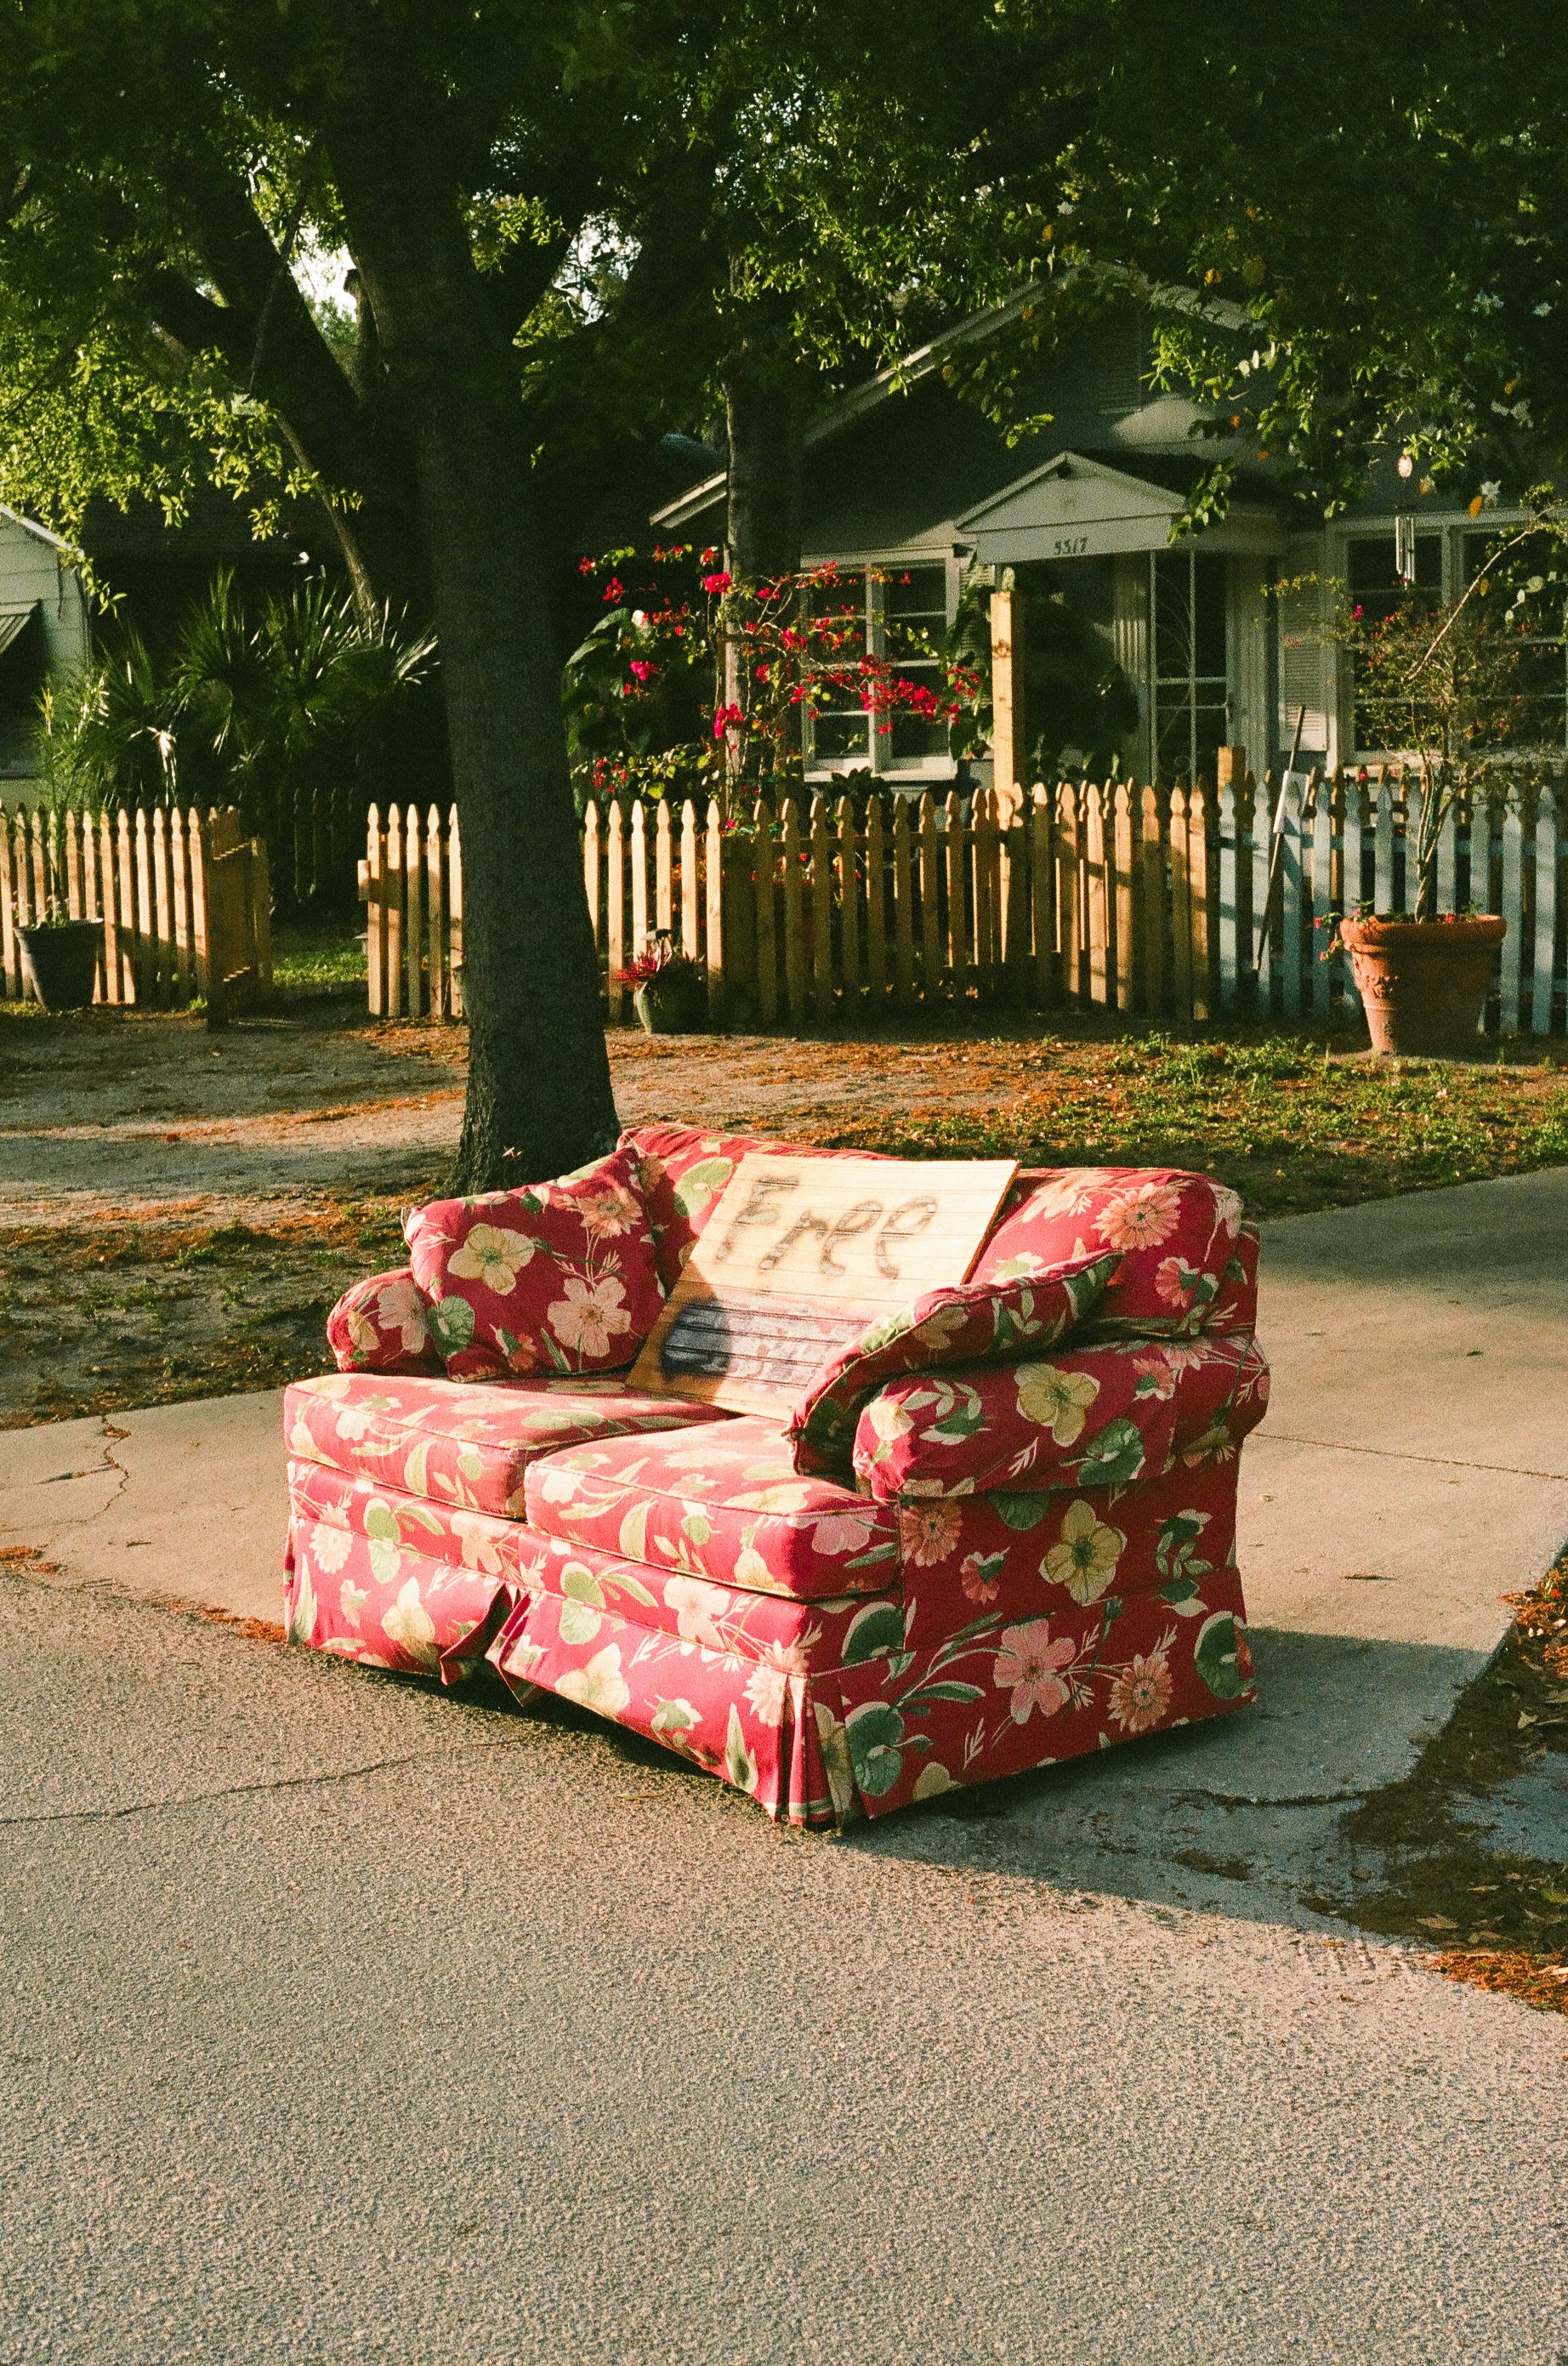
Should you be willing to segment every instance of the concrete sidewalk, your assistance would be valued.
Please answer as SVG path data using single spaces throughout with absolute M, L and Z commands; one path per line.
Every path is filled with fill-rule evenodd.
M 1245 1448 L 1238 1549 L 1259 1663 L 1262 1698 L 1258 1713 L 1112 1756 L 1095 1779 L 1106 1792 L 1176 1788 L 1235 1805 L 1354 1797 L 1402 1774 L 1499 1643 L 1510 1617 L 1502 1597 L 1534 1582 L 1568 1537 L 1568 1170 L 1551 1171 L 1274 1222 L 1265 1232 L 1259 1332 L 1275 1373 L 1270 1414 Z M 278 1395 L 269 1392 L 43 1426 L 0 1436 L 0 1545 L 35 1545 L 57 1569 L 55 1581 L 276 1621 L 285 1504 Z

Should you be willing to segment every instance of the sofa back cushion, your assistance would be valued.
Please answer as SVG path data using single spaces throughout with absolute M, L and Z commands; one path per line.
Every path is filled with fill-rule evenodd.
M 663 1302 L 649 1217 L 632 1153 L 622 1148 L 559 1179 L 512 1190 L 436 1201 L 413 1212 L 405 1224 L 413 1279 L 428 1301 L 430 1333 L 451 1378 L 479 1379 L 504 1374 L 595 1372 L 626 1366 L 651 1329 Z
M 637 1159 L 642 1194 L 651 1218 L 660 1280 L 666 1293 L 671 1290 L 718 1200 L 744 1155 L 752 1151 L 804 1157 L 871 1156 L 878 1154 L 840 1152 L 764 1137 L 724 1133 L 676 1123 L 656 1122 L 632 1128 L 622 1135 L 620 1148 Z
M 998 1363 L 1041 1355 L 1094 1314 L 1120 1265 L 1116 1253 L 1103 1253 L 1069 1261 L 1048 1274 L 1006 1281 L 971 1282 L 932 1290 L 908 1305 L 878 1316 L 818 1369 L 792 1411 L 788 1429 L 797 1469 L 809 1472 L 848 1469 L 862 1406 L 894 1378 L 952 1364 Z
M 1121 1261 L 1094 1316 L 1097 1328 L 1115 1332 L 1187 1336 L 1200 1332 L 1221 1292 L 1241 1228 L 1242 1208 L 1238 1196 L 1209 1177 L 1176 1169 L 1085 1167 L 1022 1171 L 972 1271 L 971 1281 L 999 1281 L 1043 1274 L 1073 1260 L 1113 1249 Z

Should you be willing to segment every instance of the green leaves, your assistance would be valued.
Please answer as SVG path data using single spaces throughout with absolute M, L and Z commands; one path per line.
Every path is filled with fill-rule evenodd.
M 1213 1614 L 1199 1630 L 1194 1649 L 1194 1664 L 1205 1685 L 1218 1699 L 1235 1700 L 1247 1689 L 1249 1680 L 1240 1662 L 1238 1625 L 1233 1614 L 1227 1611 Z

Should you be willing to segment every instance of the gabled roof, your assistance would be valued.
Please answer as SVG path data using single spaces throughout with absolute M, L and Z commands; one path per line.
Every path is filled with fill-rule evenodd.
M 1181 468 L 1154 475 L 1148 468 L 1135 472 L 1064 450 L 954 518 L 953 536 L 983 563 L 1015 565 L 1037 560 L 1162 548 L 1169 543 L 1173 527 L 1186 508 L 1190 488 L 1180 484 Z M 1273 549 L 1281 540 L 1277 510 L 1270 501 L 1234 501 L 1222 525 L 1204 535 L 1206 547 Z
M 17 527 L 52 549 L 60 556 L 68 560 L 73 557 L 71 547 L 65 541 L 38 522 L 15 510 L 8 505 L 0 502 L 0 518 Z

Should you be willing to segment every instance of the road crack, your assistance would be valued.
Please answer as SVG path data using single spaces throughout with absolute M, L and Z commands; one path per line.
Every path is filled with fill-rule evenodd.
M 317 1774 L 285 1775 L 219 1786 L 206 1791 L 124 1803 L 117 1807 L 51 1810 L 0 1816 L 0 1830 L 74 1822 L 107 1822 L 187 1808 L 228 1798 L 350 1782 L 380 1773 L 442 1760 L 464 1757 L 483 1750 L 514 1750 L 523 1746 L 520 1740 L 501 1740 L 459 1745 L 377 1760 L 360 1765 Z

